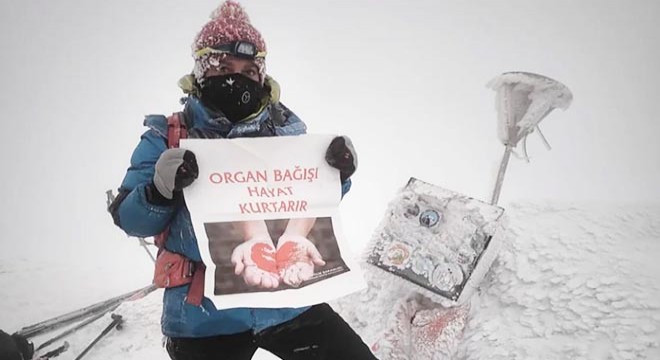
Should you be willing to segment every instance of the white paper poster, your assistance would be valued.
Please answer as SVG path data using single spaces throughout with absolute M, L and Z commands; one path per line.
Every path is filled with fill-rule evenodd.
M 357 264 L 348 253 L 338 214 L 338 207 L 341 200 L 341 187 L 338 171 L 325 162 L 325 151 L 334 135 L 304 135 L 279 137 L 228 139 L 183 139 L 180 146 L 195 153 L 199 167 L 199 178 L 183 192 L 190 212 L 202 259 L 207 266 L 205 280 L 205 295 L 212 300 L 218 309 L 241 307 L 262 307 L 271 308 L 307 306 L 331 300 L 364 288 L 365 284 Z

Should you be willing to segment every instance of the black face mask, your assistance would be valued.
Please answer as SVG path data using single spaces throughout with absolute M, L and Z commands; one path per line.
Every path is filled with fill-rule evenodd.
M 250 115 L 258 111 L 262 105 L 263 100 L 268 96 L 268 91 L 259 83 L 241 74 L 231 74 L 208 77 L 204 80 L 204 84 L 201 90 L 201 103 L 210 110 L 223 113 L 231 122 L 235 123 L 245 119 Z

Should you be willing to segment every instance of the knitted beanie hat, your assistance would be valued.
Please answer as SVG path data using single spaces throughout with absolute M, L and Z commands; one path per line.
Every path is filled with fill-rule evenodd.
M 235 41 L 245 41 L 253 44 L 258 52 L 266 52 L 266 47 L 265 42 L 258 30 L 254 28 L 251 24 L 248 16 L 240 4 L 232 0 L 227 0 L 216 9 L 211 15 L 211 20 L 205 24 L 194 40 L 192 47 L 193 56 L 195 63 L 193 73 L 197 81 L 201 83 L 206 72 L 209 68 L 219 65 L 219 61 L 229 55 L 225 54 L 209 53 L 198 56 L 197 52 L 202 49 L 231 43 Z M 260 71 L 260 78 L 263 82 L 265 75 L 265 63 L 264 58 L 257 58 L 254 60 Z

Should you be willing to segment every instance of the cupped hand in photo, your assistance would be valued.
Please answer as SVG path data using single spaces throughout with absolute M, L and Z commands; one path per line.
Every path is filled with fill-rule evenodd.
M 231 261 L 235 267 L 234 271 L 237 276 L 242 276 L 246 284 L 250 286 L 255 286 L 267 289 L 274 289 L 278 287 L 280 282 L 276 260 L 276 252 L 271 239 L 269 236 L 259 236 L 248 240 L 237 246 L 232 252 Z
M 277 267 L 281 280 L 286 284 L 290 286 L 297 287 L 304 281 L 311 279 L 314 273 L 315 266 L 322 266 L 326 264 L 320 253 L 314 244 L 304 236 L 285 234 L 279 237 L 276 255 Z

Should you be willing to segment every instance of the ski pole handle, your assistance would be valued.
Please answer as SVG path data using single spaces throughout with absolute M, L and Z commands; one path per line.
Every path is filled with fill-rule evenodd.
M 92 347 L 112 330 L 116 328 L 116 329 L 120 330 L 123 322 L 122 316 L 115 314 L 111 314 L 112 322 L 85 348 L 82 353 L 75 358 L 75 360 L 79 360 L 92 349 Z

